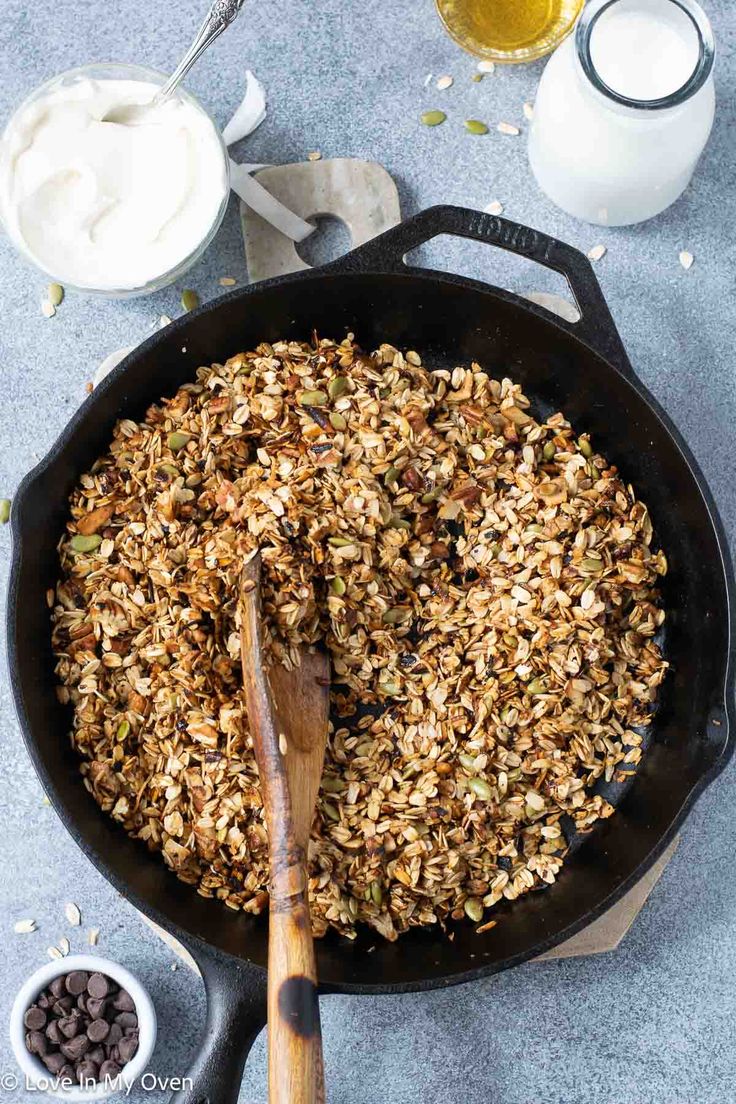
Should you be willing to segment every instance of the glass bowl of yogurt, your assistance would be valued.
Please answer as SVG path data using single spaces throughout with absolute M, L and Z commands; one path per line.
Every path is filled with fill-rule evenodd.
M 0 140 L 0 218 L 11 241 L 25 258 L 64 288 L 111 297 L 126 297 L 153 292 L 175 281 L 199 259 L 213 239 L 223 219 L 229 196 L 229 162 L 222 136 L 209 114 L 191 94 L 179 89 L 174 96 L 125 124 L 105 118 L 115 108 L 150 103 L 167 75 L 132 64 L 91 64 L 62 74 L 41 85 L 17 108 Z

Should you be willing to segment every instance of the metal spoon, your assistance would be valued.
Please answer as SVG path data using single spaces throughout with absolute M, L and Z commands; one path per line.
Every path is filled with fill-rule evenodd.
M 170 97 L 188 72 L 201 55 L 216 38 L 235 20 L 245 0 L 213 0 L 211 7 L 191 46 L 171 76 L 148 104 L 130 104 L 112 108 L 101 121 L 133 125 L 140 122 L 145 115 L 159 106 Z

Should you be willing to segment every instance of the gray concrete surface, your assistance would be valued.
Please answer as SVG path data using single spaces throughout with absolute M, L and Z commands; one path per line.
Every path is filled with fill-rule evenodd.
M 733 157 L 736 19 L 727 0 L 708 4 L 719 44 L 717 122 L 693 187 L 673 209 L 646 225 L 611 232 L 587 227 L 553 209 L 529 178 L 523 137 L 471 137 L 460 126 L 466 116 L 523 123 L 522 102 L 533 98 L 540 66 L 497 71 L 478 85 L 469 81 L 475 64 L 444 36 L 430 0 L 323 0 L 319 5 L 263 0 L 246 6 L 243 16 L 191 75 L 190 85 L 223 124 L 237 101 L 245 67 L 253 68 L 269 90 L 269 119 L 238 153 L 244 160 L 280 162 L 301 159 L 310 151 L 379 159 L 397 179 L 406 215 L 442 200 L 481 208 L 492 199 L 502 200 L 507 214 L 587 249 L 600 240 L 609 248 L 597 271 L 637 370 L 679 424 L 708 476 L 730 532 L 736 522 L 734 308 L 736 196 Z M 736 880 L 734 874 L 736 768 L 731 767 L 705 795 L 688 822 L 678 853 L 620 950 L 602 958 L 527 966 L 486 982 L 428 995 L 374 999 L 330 998 L 323 1003 L 329 1098 L 335 1104 L 409 1104 L 417 1099 L 456 1104 L 728 1104 L 736 1098 Z M 6 1037 L 7 1010 L 20 981 L 46 957 L 46 947 L 66 933 L 79 950 L 88 925 L 101 927 L 100 949 L 136 970 L 155 995 L 161 1030 L 153 1068 L 161 1076 L 185 1073 L 204 1015 L 202 987 L 184 967 L 172 972 L 173 958 L 73 845 L 48 806 L 23 751 L 5 673 L 0 680 L 2 863 L 0 893 L 0 1074 L 16 1072 Z M 3 239 L 0 243 L 0 494 L 10 496 L 24 472 L 47 450 L 79 401 L 97 363 L 109 350 L 141 340 L 161 313 L 178 314 L 177 290 L 126 303 L 70 297 L 50 322 L 39 311 L 45 281 L 20 262 Z M 204 0 L 162 5 L 136 0 L 2 0 L 0 19 L 0 118 L 42 80 L 68 67 L 92 60 L 138 60 L 169 69 L 199 20 Z M 430 259 L 519 289 L 552 286 L 521 262 L 500 258 L 495 250 L 435 243 Z M 218 295 L 218 276 L 246 277 L 235 205 L 214 245 L 187 281 L 205 300 Z M 249 1065 L 240 1101 L 264 1100 L 264 1051 L 261 1037 Z M 449 122 L 433 131 L 418 124 L 420 111 L 438 106 L 448 109 Z M 70 932 L 62 912 L 67 899 L 79 902 L 85 927 Z M 0 1080 L 0 1099 L 27 1104 L 38 1096 Z M 426 73 L 454 75 L 454 87 L 443 94 L 423 85 Z M 20 917 L 36 917 L 39 933 L 16 937 L 11 924 Z M 10 554 L 8 531 L 0 532 L 2 596 Z M 166 1093 L 135 1091 L 131 1102 L 158 1104 Z M 682 247 L 696 256 L 689 273 L 677 263 Z

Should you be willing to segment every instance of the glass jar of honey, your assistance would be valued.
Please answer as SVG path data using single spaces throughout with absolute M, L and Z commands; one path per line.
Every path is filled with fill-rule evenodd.
M 463 48 L 481 58 L 502 63 L 513 63 L 531 61 L 551 53 L 570 32 L 584 4 L 584 0 L 436 0 L 437 10 L 448 33 Z

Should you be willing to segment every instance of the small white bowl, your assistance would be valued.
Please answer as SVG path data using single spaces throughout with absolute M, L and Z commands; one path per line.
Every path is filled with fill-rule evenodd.
M 127 969 L 115 962 L 99 956 L 80 954 L 49 962 L 34 972 L 23 985 L 15 999 L 10 1016 L 10 1037 L 16 1059 L 28 1083 L 33 1085 L 36 1091 L 47 1091 L 49 1095 L 68 1102 L 91 1102 L 105 1099 L 136 1081 L 144 1072 L 150 1060 L 156 1042 L 157 1026 L 155 1010 L 150 997 L 142 985 Z M 135 1002 L 139 1031 L 139 1045 L 136 1054 L 123 1068 L 121 1076 L 109 1085 L 102 1083 L 90 1088 L 76 1086 L 68 1088 L 50 1088 L 54 1079 L 38 1057 L 29 1053 L 25 1045 L 26 1028 L 23 1021 L 25 1013 L 38 996 L 56 977 L 76 970 L 101 973 L 109 977 L 127 991 Z

